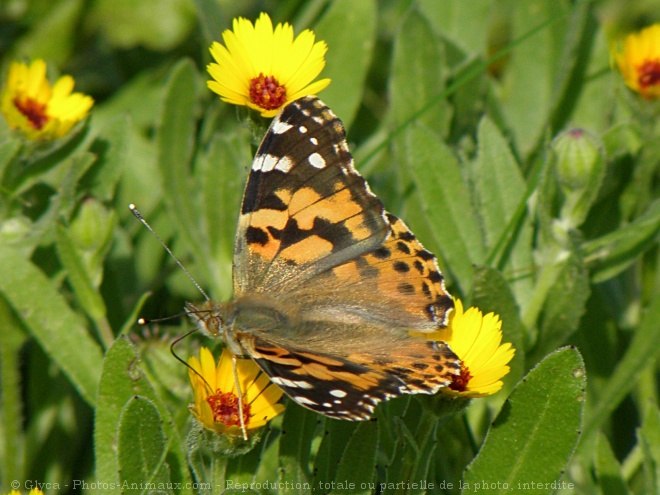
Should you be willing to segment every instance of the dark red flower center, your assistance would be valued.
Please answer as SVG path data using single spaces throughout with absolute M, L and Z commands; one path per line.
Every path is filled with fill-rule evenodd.
M 272 76 L 266 76 L 262 73 L 257 77 L 250 80 L 250 101 L 261 108 L 268 110 L 273 110 L 282 106 L 286 101 L 286 88 L 280 85 L 278 81 Z
M 653 86 L 660 85 L 660 60 L 649 60 L 637 68 L 638 76 L 638 82 L 643 92 Z
M 28 97 L 21 100 L 16 96 L 13 101 L 15 107 L 29 120 L 30 124 L 34 129 L 39 130 L 43 128 L 48 123 L 49 119 L 48 115 L 46 113 L 46 104 L 40 103 Z
M 233 426 L 241 426 L 239 411 L 238 397 L 231 392 L 223 393 L 217 389 L 216 394 L 208 396 L 206 400 L 210 406 L 213 413 L 214 422 L 223 424 L 228 427 Z M 251 408 L 249 404 L 243 403 L 243 422 L 246 426 L 250 416 L 249 412 Z
M 460 375 L 452 377 L 452 382 L 449 386 L 450 389 L 459 392 L 464 392 L 467 388 L 469 382 L 472 378 L 468 367 L 462 365 Z

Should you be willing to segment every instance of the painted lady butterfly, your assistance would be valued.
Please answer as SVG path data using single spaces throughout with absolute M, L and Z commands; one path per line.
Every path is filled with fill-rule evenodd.
M 254 159 L 245 190 L 234 249 L 233 283 L 235 299 L 224 303 L 187 304 L 187 313 L 206 334 L 222 338 L 235 356 L 251 358 L 296 403 L 330 417 L 351 420 L 368 420 L 378 402 L 404 394 L 433 394 L 460 373 L 460 361 L 444 342 L 432 342 L 410 336 L 409 331 L 432 332 L 445 325 L 454 303 L 445 288 L 433 254 L 425 250 L 402 221 L 387 211 L 354 167 L 341 121 L 318 98 L 309 96 L 290 103 L 273 120 Z

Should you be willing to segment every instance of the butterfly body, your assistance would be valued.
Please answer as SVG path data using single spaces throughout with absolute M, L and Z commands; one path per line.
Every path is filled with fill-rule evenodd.
M 444 326 L 453 305 L 433 255 L 423 248 L 403 222 L 386 211 L 354 167 L 340 120 L 316 97 L 306 97 L 289 104 L 274 119 L 256 155 L 247 181 L 234 249 L 234 300 L 224 303 L 187 304 L 187 312 L 206 334 L 222 338 L 234 355 L 253 359 L 295 402 L 330 417 L 355 420 L 368 419 L 379 402 L 401 394 L 432 393 L 451 383 L 452 377 L 460 374 L 460 361 L 444 342 L 433 342 L 411 336 L 410 332 L 432 332 Z

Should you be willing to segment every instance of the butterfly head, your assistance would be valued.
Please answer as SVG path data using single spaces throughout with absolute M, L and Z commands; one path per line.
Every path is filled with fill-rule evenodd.
M 222 304 L 211 301 L 206 301 L 199 304 L 186 302 L 186 313 L 193 321 L 198 329 L 204 334 L 212 338 L 221 336 L 222 330 L 226 323 L 222 315 L 224 314 Z

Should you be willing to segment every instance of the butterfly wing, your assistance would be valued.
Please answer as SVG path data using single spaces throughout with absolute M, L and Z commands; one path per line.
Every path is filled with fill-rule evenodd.
M 385 211 L 381 202 L 371 191 L 363 177 L 355 170 L 341 122 L 317 97 L 305 97 L 290 104 L 274 119 L 256 155 L 245 191 L 234 254 L 234 283 L 236 295 L 263 292 L 314 317 L 313 313 L 341 311 L 353 316 L 418 331 L 433 331 L 446 324 L 446 316 L 454 304 L 446 289 L 434 255 L 423 248 L 403 222 Z
M 274 119 L 256 155 L 245 190 L 234 251 L 234 278 L 235 300 L 227 305 L 218 321 L 225 322 L 223 335 L 235 353 L 250 356 L 289 396 L 302 405 L 329 416 L 347 419 L 366 419 L 378 402 L 397 395 L 436 392 L 460 372 L 460 361 L 445 344 L 411 337 L 410 331 L 433 331 L 444 325 L 453 302 L 446 290 L 434 256 L 422 247 L 402 221 L 387 212 L 354 167 L 340 120 L 316 97 L 305 97 L 290 104 Z M 214 310 L 207 318 L 216 320 Z
M 238 296 L 268 288 L 269 293 L 284 292 L 325 270 L 378 247 L 388 234 L 388 226 L 381 203 L 369 189 L 364 179 L 355 171 L 341 121 L 316 97 L 305 97 L 290 104 L 274 119 L 255 157 L 244 194 L 234 252 L 234 292 Z
M 372 348 L 368 353 L 356 352 L 344 358 L 329 354 L 292 348 L 284 348 L 269 340 L 252 334 L 238 334 L 239 341 L 248 354 L 279 387 L 298 404 L 330 417 L 349 420 L 367 420 L 379 402 L 405 394 L 425 393 L 432 394 L 451 383 L 452 376 L 460 374 L 460 364 L 446 344 L 436 342 L 412 340 L 394 348 L 380 349 L 386 351 L 376 358 Z

